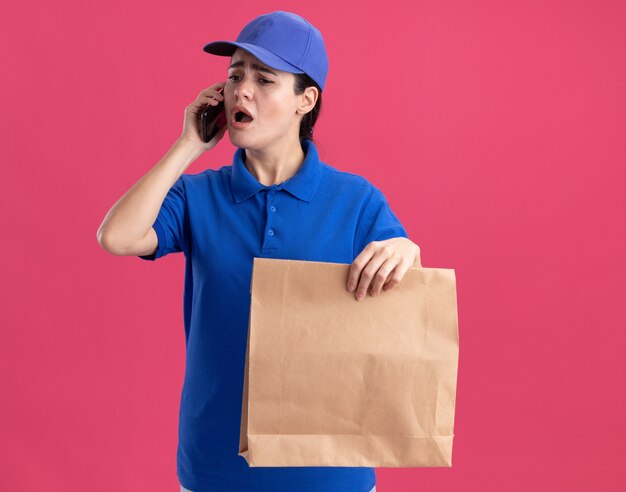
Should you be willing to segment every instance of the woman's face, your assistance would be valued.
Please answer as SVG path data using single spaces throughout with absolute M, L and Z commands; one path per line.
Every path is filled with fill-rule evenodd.
M 298 138 L 300 121 L 302 117 L 302 112 L 297 112 L 301 98 L 294 93 L 295 74 L 268 67 L 257 58 L 239 47 L 232 55 L 226 83 L 223 93 L 229 136 L 232 144 L 240 148 L 262 149 L 282 138 Z M 238 129 L 232 122 L 232 111 L 235 105 L 243 106 L 253 118 L 251 122 Z

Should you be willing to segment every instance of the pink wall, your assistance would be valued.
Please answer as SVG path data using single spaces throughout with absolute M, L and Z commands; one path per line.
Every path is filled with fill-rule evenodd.
M 178 408 L 184 365 L 182 314 L 183 255 L 172 255 L 153 264 L 135 258 L 111 256 L 97 245 L 96 231 L 111 205 L 161 158 L 181 132 L 184 108 L 202 89 L 225 77 L 227 60 L 203 53 L 202 45 L 215 39 L 234 39 L 241 27 L 255 16 L 278 8 L 303 14 L 323 31 L 331 63 L 317 135 L 321 158 L 335 167 L 365 176 L 383 191 L 413 240 L 421 246 L 423 265 L 457 270 L 460 351 L 453 467 L 446 469 L 377 469 L 378 491 L 626 491 L 625 303 L 626 199 L 626 3 L 616 0 L 474 0 L 370 2 L 179 2 L 69 1 L 21 2 L 0 6 L 2 57 L 0 129 L 2 136 L 2 227 L 0 339 L 0 491 L 178 491 L 175 466 Z M 230 163 L 234 148 L 226 138 L 187 169 L 191 174 Z

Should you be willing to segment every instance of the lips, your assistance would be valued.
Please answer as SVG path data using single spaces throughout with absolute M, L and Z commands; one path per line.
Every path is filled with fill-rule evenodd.
M 231 123 L 239 122 L 242 123 L 247 123 L 251 122 L 254 118 L 249 110 L 243 106 L 237 105 L 232 108 L 231 113 Z

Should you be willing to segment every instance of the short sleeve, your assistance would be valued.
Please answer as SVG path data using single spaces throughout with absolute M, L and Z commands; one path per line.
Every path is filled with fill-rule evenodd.
M 404 237 L 408 238 L 408 234 L 388 204 L 386 199 L 382 192 L 373 187 L 362 209 L 358 220 L 354 246 L 354 257 L 356 258 L 369 243 L 373 241 L 378 241 L 398 237 Z
M 188 224 L 187 203 L 184 179 L 182 174 L 170 189 L 165 197 L 153 226 L 158 238 L 158 245 L 156 251 L 151 255 L 140 255 L 139 258 L 145 260 L 153 261 L 170 253 L 179 252 L 187 250 Z

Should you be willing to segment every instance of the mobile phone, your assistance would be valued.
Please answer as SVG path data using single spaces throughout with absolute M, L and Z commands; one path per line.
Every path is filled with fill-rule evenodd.
M 200 126 L 201 136 L 204 142 L 206 143 L 210 141 L 226 123 L 226 120 L 223 100 L 216 105 L 206 104 L 200 112 Z M 223 87 L 221 92 L 223 95 Z

